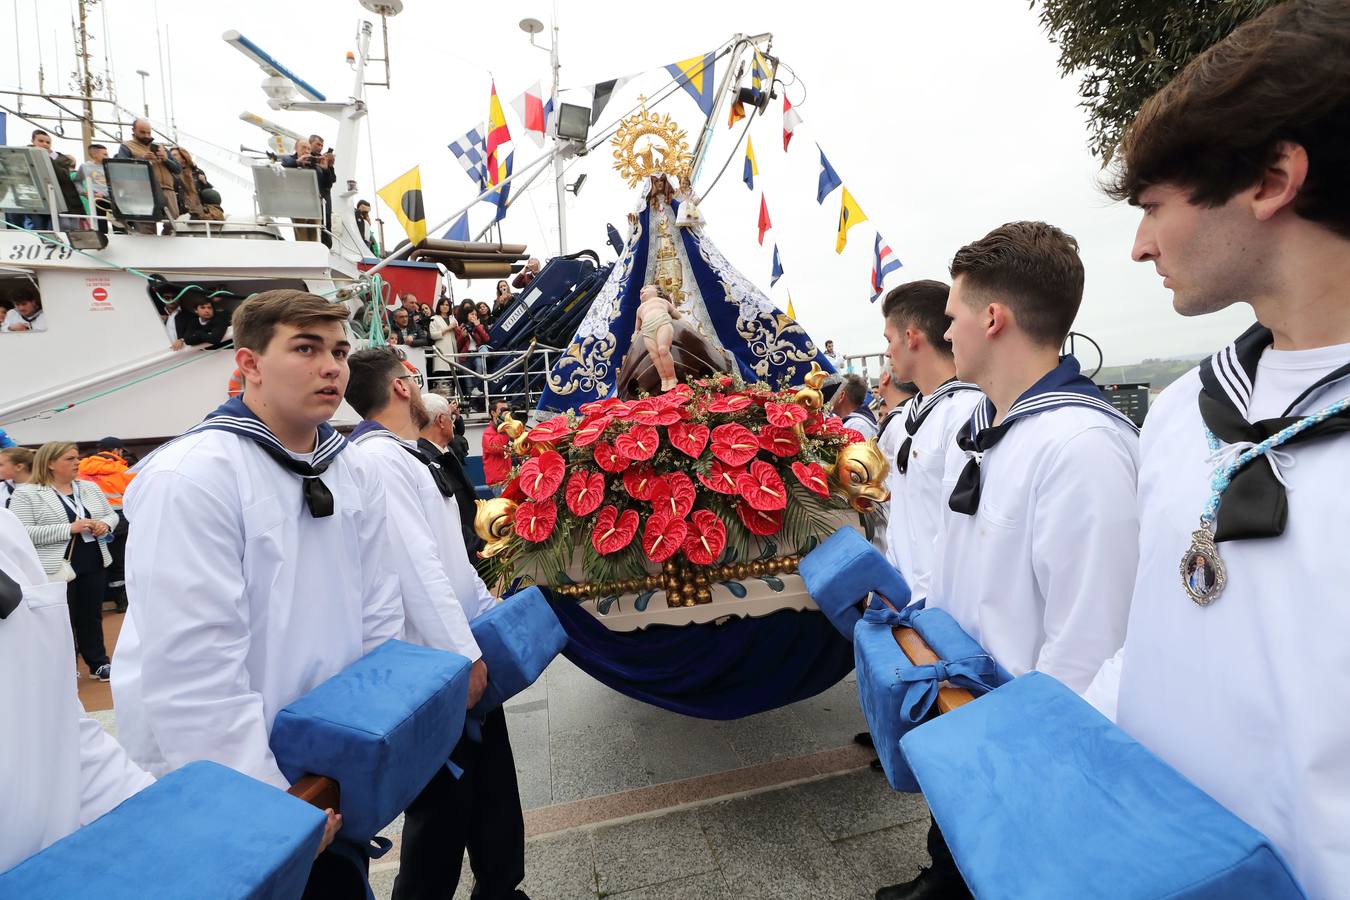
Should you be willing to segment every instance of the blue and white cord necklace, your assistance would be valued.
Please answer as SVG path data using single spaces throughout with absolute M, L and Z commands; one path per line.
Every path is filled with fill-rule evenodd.
M 1226 454 L 1222 444 L 1210 429 L 1205 429 L 1208 446 L 1215 456 L 1230 456 L 1232 461 L 1217 466 L 1210 478 L 1210 493 L 1200 519 L 1200 528 L 1193 532 L 1192 541 L 1181 562 L 1180 571 L 1183 588 L 1193 601 L 1203 607 L 1217 599 L 1226 584 L 1226 569 L 1214 541 L 1218 510 L 1223 496 L 1237 472 L 1259 457 L 1269 456 L 1276 477 L 1284 481 L 1276 464 L 1278 456 L 1289 457 L 1276 449 L 1298 435 L 1350 407 L 1350 398 L 1345 398 L 1290 425 L 1258 444 L 1248 445 L 1241 452 L 1233 453 L 1240 445 L 1231 446 Z

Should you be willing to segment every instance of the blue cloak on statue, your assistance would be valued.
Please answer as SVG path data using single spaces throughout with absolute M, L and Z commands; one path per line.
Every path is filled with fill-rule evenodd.
M 645 201 L 622 253 L 568 347 L 550 372 L 539 409 L 558 412 L 577 409 L 581 404 L 615 395 L 617 374 L 634 338 L 639 292 L 644 284 L 655 283 L 656 256 L 650 239 L 664 216 L 682 265 L 685 299 L 679 306 L 713 348 L 725 349 L 735 360 L 741 376 L 746 382 L 799 385 L 814 361 L 829 373 L 835 370 L 802 327 L 773 305 L 770 299 L 727 261 L 705 234 L 702 225 L 676 225 L 681 201 L 652 205 Z

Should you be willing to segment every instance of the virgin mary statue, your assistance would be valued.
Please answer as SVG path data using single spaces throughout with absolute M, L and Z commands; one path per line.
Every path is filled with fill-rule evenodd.
M 587 402 L 615 395 L 618 372 L 631 347 L 643 345 L 633 337 L 641 287 L 655 284 L 714 354 L 730 360 L 744 381 L 799 385 L 814 361 L 827 371 L 835 371 L 807 333 L 725 258 L 708 237 L 689 182 L 689 156 L 683 133 L 670 119 L 644 110 L 622 123 L 614 138 L 616 167 L 633 185 L 646 188 L 638 208 L 629 214 L 629 234 L 621 255 L 566 350 L 550 372 L 540 409 L 559 411 L 574 409 Z M 650 138 L 645 147 L 637 147 L 641 138 Z M 680 180 L 678 189 L 671 183 L 671 176 Z

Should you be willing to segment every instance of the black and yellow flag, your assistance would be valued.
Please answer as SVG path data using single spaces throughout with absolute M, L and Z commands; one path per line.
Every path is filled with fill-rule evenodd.
M 427 230 L 420 179 L 420 167 L 415 166 L 389 184 L 379 189 L 377 193 L 394 212 L 412 244 L 417 245 L 427 237 Z
M 836 252 L 841 254 L 846 244 L 847 233 L 850 228 L 867 218 L 848 190 L 844 188 L 842 192 L 842 199 L 836 243 Z

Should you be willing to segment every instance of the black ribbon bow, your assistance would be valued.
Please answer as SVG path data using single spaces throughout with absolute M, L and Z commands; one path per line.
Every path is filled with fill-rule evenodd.
M 948 501 L 949 508 L 956 512 L 974 516 L 979 507 L 981 492 L 981 471 L 980 460 L 982 455 L 998 443 L 1018 419 L 1009 419 L 999 425 L 982 429 L 973 436 L 964 428 L 958 433 L 957 444 L 964 451 L 971 455 L 961 473 Z
M 907 435 L 899 448 L 896 458 L 897 471 L 902 475 L 907 474 L 913 438 L 942 399 L 963 390 L 978 390 L 978 386 L 959 381 L 955 376 L 938 386 L 930 396 L 926 397 L 921 393 L 912 398 L 905 418 L 904 425 Z

